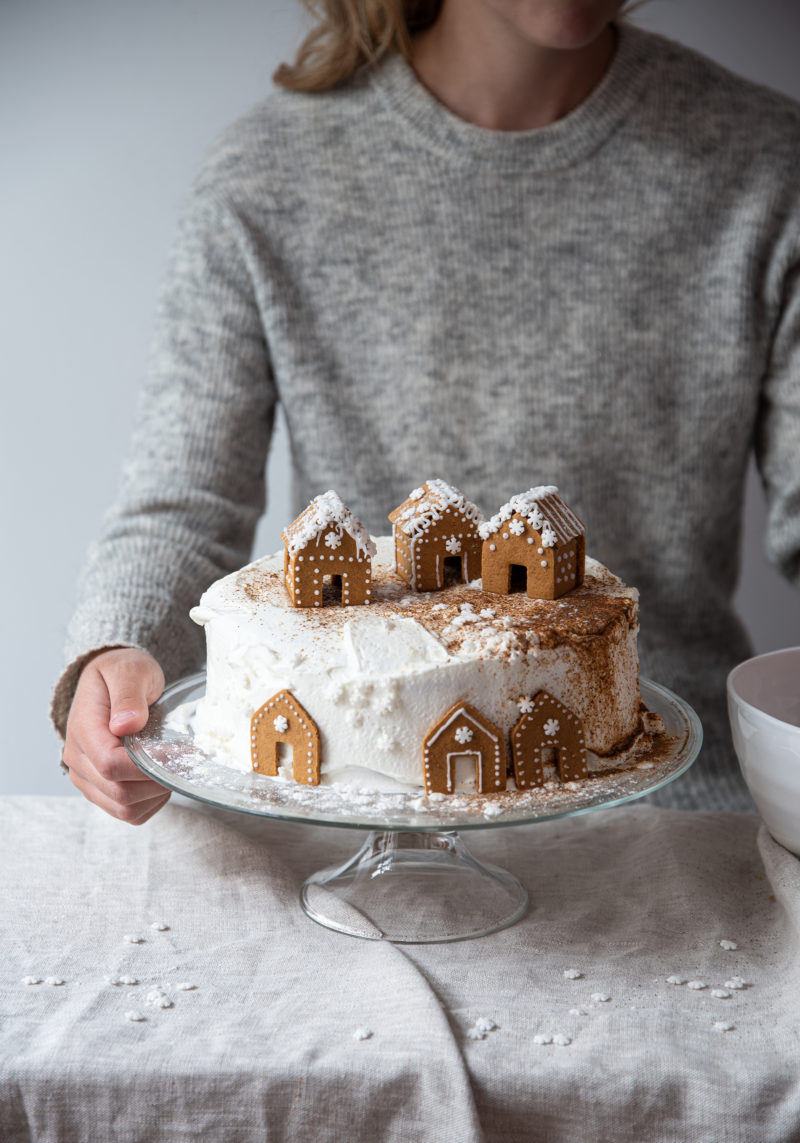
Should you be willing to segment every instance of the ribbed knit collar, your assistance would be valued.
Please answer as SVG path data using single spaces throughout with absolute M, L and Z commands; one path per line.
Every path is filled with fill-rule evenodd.
M 458 117 L 437 100 L 422 84 L 407 61 L 398 55 L 388 56 L 372 74 L 371 80 L 386 105 L 423 141 L 459 166 L 479 163 L 497 169 L 551 170 L 570 165 L 591 153 L 608 137 L 636 103 L 645 75 L 654 56 L 652 35 L 626 23 L 617 26 L 618 39 L 614 56 L 604 77 L 586 99 L 568 115 L 545 127 L 519 131 L 500 131 L 477 126 Z

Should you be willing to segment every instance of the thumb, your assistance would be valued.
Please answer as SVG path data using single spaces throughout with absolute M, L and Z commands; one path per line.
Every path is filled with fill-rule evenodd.
M 149 718 L 149 704 L 158 698 L 163 682 L 159 686 L 148 663 L 123 661 L 106 664 L 102 672 L 108 689 L 110 710 L 109 717 L 109 731 L 117 737 L 137 732 L 144 728 Z

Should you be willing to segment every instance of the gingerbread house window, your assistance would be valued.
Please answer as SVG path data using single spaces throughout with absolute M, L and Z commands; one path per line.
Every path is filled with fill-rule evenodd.
M 583 584 L 585 563 L 585 533 L 582 523 L 561 498 L 555 486 L 539 486 L 511 498 L 494 517 L 479 526 L 482 539 L 482 586 L 485 591 L 508 594 L 516 590 L 525 591 L 531 598 L 554 599 Z
M 339 604 L 345 606 L 370 604 L 372 596 L 371 558 L 376 554 L 376 546 L 364 526 L 344 504 L 336 492 L 330 491 L 315 498 L 308 507 L 282 534 L 284 545 L 284 582 L 294 607 L 320 607 Z
M 480 577 L 481 539 L 477 528 L 483 517 L 480 512 L 459 490 L 439 479 L 430 479 L 413 491 L 388 517 L 393 527 L 397 573 L 416 591 L 433 591 L 441 589 L 449 582 L 467 582 Z
M 261 774 L 276 777 L 281 769 L 290 769 L 295 782 L 316 786 L 320 778 L 320 744 L 318 727 L 290 691 L 284 690 L 271 697 L 252 715 L 250 727 L 251 759 L 253 770 Z
M 460 703 L 449 710 L 427 735 L 423 744 L 423 777 L 426 793 L 452 794 L 458 789 L 486 794 L 506 790 L 506 752 L 504 735 L 499 729 L 468 703 Z

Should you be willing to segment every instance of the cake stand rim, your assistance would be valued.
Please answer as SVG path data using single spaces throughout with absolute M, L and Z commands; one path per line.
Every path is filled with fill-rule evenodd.
M 437 804 L 436 816 L 392 821 L 372 817 L 356 820 L 330 816 L 330 810 L 323 816 L 261 804 L 242 805 L 230 800 L 221 800 L 189 781 L 171 773 L 148 754 L 143 738 L 148 729 L 123 737 L 123 744 L 130 758 L 145 775 L 174 792 L 218 809 L 263 818 L 339 828 L 393 832 L 414 832 L 445 833 L 533 824 L 576 816 L 629 803 L 655 792 L 683 775 L 697 759 L 703 743 L 703 730 L 699 717 L 687 701 L 662 684 L 640 675 L 639 682 L 642 699 L 648 708 L 663 716 L 665 709 L 647 700 L 643 691 L 667 705 L 672 715 L 683 717 L 685 736 L 670 756 L 674 766 L 648 784 L 644 776 L 641 788 L 581 805 L 561 807 L 547 812 L 534 812 L 512 817 L 513 811 L 479 819 L 466 818 L 457 811 L 447 814 L 447 800 Z M 151 717 L 168 715 L 186 702 L 201 697 L 192 693 L 206 681 L 205 670 L 171 681 L 151 709 Z M 264 776 L 244 773 L 225 766 L 226 771 L 256 781 Z M 316 787 L 302 787 L 312 795 Z M 620 771 L 620 775 L 633 774 L 635 767 L 629 772 Z M 333 787 L 327 786 L 319 789 L 330 792 Z M 482 803 L 491 804 L 485 795 Z M 191 738 L 191 730 L 185 736 Z

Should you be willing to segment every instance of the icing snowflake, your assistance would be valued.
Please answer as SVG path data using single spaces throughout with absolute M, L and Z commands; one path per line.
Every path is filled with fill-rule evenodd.
M 448 553 L 452 555 L 456 555 L 460 553 L 462 549 L 462 543 L 452 534 L 446 542 L 445 546 Z
M 341 536 L 332 530 L 325 534 L 325 543 L 328 548 L 336 550 L 341 544 Z
M 470 742 L 473 737 L 473 730 L 466 726 L 462 726 L 457 728 L 454 736 L 457 742 L 462 745 Z
M 525 529 L 524 523 L 518 519 L 513 519 L 509 525 L 509 530 L 513 535 L 518 536 L 522 535 Z
M 282 715 L 279 715 L 274 718 L 273 723 L 274 729 L 279 733 L 285 733 L 289 727 L 289 723 L 286 717 Z
M 557 541 L 557 536 L 547 521 L 546 520 L 541 531 L 541 539 L 543 547 L 548 548 L 554 547 Z
M 530 515 L 528 516 L 527 521 L 531 528 L 537 531 L 541 530 L 544 523 L 544 518 L 538 508 L 535 505 Z
M 521 713 L 526 714 L 531 713 L 534 708 L 533 698 L 529 696 L 521 696 L 516 703 Z
M 425 495 L 423 487 L 416 487 L 409 495 L 409 499 L 415 501 L 420 499 Z
M 549 719 L 544 725 L 544 731 L 546 735 L 551 737 L 556 735 L 560 727 L 559 721 L 555 719 Z

